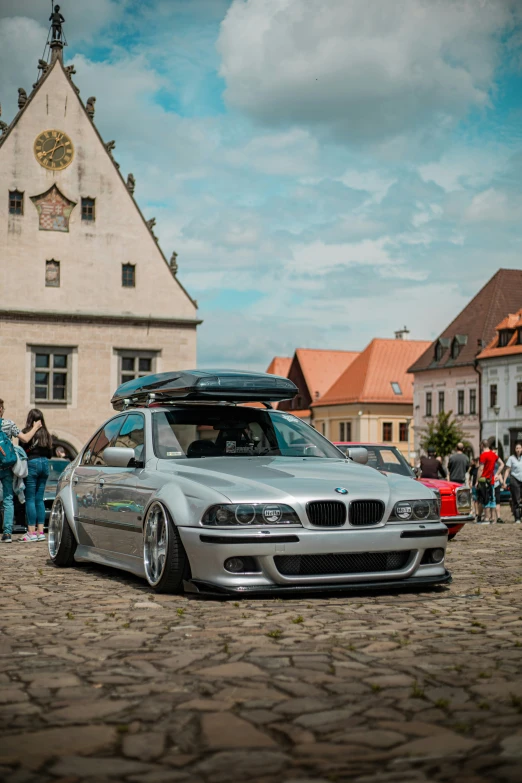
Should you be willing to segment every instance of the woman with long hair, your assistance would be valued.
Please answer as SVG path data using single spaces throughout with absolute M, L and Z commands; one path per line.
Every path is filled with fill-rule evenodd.
M 34 426 L 35 422 L 41 422 L 41 426 L 33 437 L 27 442 L 21 444 L 28 457 L 28 474 L 25 481 L 26 487 L 26 515 L 28 531 L 21 540 L 25 542 L 41 541 L 45 540 L 44 530 L 45 516 L 44 494 L 46 482 L 49 475 L 49 459 L 52 453 L 52 438 L 45 424 L 45 420 L 42 412 L 36 408 L 29 411 L 25 427 L 22 432 L 29 432 Z

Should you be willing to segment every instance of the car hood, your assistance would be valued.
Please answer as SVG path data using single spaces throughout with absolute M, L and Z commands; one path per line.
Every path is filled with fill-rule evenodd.
M 453 494 L 456 488 L 462 485 L 457 483 L 442 479 L 430 479 L 422 478 L 418 481 L 425 486 L 431 489 L 438 490 L 442 495 L 446 495 Z
M 175 470 L 179 478 L 203 485 L 207 488 L 213 488 L 232 502 L 285 502 L 285 498 L 293 498 L 305 502 L 311 499 L 329 499 L 352 498 L 381 499 L 387 504 L 392 492 L 399 498 L 432 497 L 432 493 L 424 489 L 412 494 L 412 480 L 401 476 L 385 476 L 372 468 L 344 460 L 277 457 L 222 457 L 186 460 L 176 463 Z M 348 490 L 347 496 L 336 492 L 336 488 L 344 488 Z

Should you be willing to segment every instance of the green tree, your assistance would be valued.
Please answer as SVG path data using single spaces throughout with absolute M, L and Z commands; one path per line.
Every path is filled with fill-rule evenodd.
M 456 447 L 459 442 L 463 443 L 466 451 L 471 451 L 471 445 L 466 439 L 468 434 L 464 432 L 457 420 L 453 416 L 453 411 L 447 412 L 440 412 L 436 418 L 421 432 L 420 444 L 422 449 L 427 452 L 428 448 L 432 448 L 436 450 L 437 455 L 443 459 L 455 451 Z

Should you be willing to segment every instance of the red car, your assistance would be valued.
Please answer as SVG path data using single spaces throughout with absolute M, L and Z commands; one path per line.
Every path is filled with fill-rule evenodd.
M 333 442 L 344 454 L 351 447 L 362 446 L 368 450 L 368 465 L 383 472 L 399 474 L 420 481 L 440 496 L 441 504 L 441 518 L 448 528 L 449 539 L 453 539 L 466 522 L 474 521 L 471 502 L 471 492 L 469 488 L 447 480 L 417 479 L 416 474 L 398 449 L 388 444 L 376 444 L 345 442 Z

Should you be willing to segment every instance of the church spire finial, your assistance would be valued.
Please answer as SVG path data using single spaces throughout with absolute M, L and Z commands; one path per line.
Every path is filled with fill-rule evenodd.
M 63 30 L 62 25 L 66 20 L 60 12 L 60 5 L 54 5 L 54 8 L 51 12 L 49 19 L 51 23 L 50 38 L 49 44 L 51 52 L 51 63 L 54 63 L 58 59 L 63 60 L 63 46 L 67 44 Z

